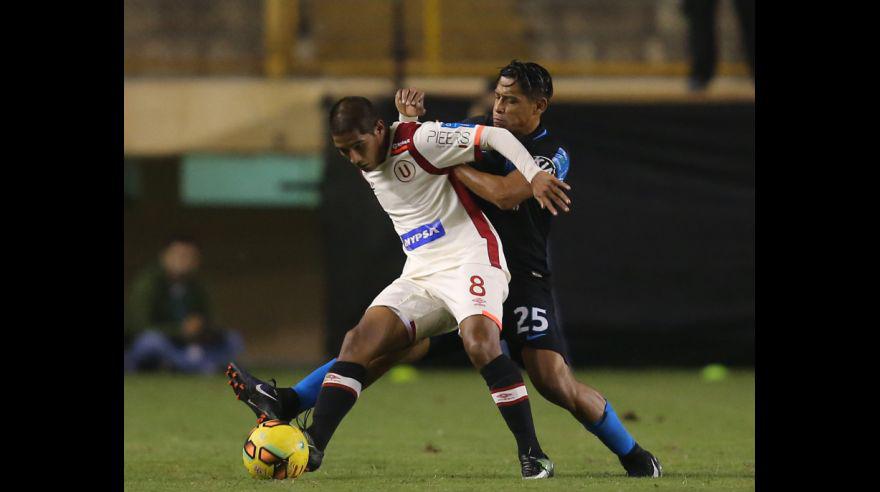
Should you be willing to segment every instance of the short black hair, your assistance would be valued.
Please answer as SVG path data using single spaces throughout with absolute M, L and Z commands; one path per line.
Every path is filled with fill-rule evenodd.
M 501 77 L 507 77 L 515 80 L 519 85 L 522 90 L 530 99 L 535 100 L 544 97 L 551 100 L 553 93 L 553 87 L 552 78 L 547 70 L 538 64 L 533 62 L 521 62 L 514 59 L 506 66 L 502 68 L 496 81 L 496 86 Z
M 329 116 L 329 127 L 332 135 L 342 135 L 356 130 L 362 134 L 373 133 L 379 116 L 375 108 L 369 100 L 363 97 L 357 96 L 349 96 L 341 99 L 332 106 Z

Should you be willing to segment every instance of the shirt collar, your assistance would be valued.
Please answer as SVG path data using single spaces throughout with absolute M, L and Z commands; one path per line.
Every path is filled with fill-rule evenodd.
M 549 132 L 542 123 L 539 123 L 538 127 L 532 132 L 520 140 L 532 141 L 539 140 L 546 137 L 549 133 Z

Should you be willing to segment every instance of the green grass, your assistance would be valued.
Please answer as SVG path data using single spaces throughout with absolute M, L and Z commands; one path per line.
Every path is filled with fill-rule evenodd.
M 558 473 L 554 479 L 531 482 L 521 481 L 514 442 L 478 374 L 471 370 L 453 371 L 422 371 L 415 383 L 395 384 L 385 379 L 364 392 L 333 438 L 321 469 L 294 481 L 257 481 L 248 477 L 242 465 L 240 447 L 254 420 L 252 412 L 234 398 L 223 377 L 129 376 L 125 378 L 124 441 L 124 478 L 126 490 L 267 491 L 296 489 L 323 490 L 499 490 L 524 489 L 614 491 L 619 490 L 753 490 L 755 486 L 755 380 L 753 371 L 733 371 L 725 381 L 712 383 L 702 381 L 697 370 L 605 371 L 578 372 L 578 379 L 603 391 L 621 417 L 632 411 L 637 419 L 623 421 L 635 438 L 661 460 L 666 475 L 659 479 L 628 479 L 614 456 L 566 412 L 542 399 L 529 384 L 536 427 L 543 448 L 555 461 Z M 305 372 L 290 373 L 257 371 L 256 376 L 276 376 L 281 384 L 295 383 Z

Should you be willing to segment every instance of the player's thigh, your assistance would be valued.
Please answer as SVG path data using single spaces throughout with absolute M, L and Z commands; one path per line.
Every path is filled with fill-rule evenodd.
M 391 310 L 400 320 L 407 334 L 408 345 L 414 344 L 418 341 L 435 335 L 453 330 L 456 325 L 455 320 L 448 311 L 444 303 L 431 295 L 422 287 L 423 281 L 402 278 L 396 280 L 380 293 L 371 304 L 371 308 L 381 306 Z
M 387 353 L 404 348 L 409 344 L 409 336 L 405 327 L 398 316 L 390 308 L 383 306 L 372 306 L 366 311 L 357 325 L 346 333 L 338 359 L 342 361 L 349 361 L 365 365 L 375 358 Z
M 568 364 L 570 360 L 565 335 L 556 315 L 556 303 L 551 289 L 543 283 L 537 280 L 515 278 L 510 285 L 510 294 L 504 304 L 504 321 L 503 336 L 510 348 L 512 358 L 518 362 L 524 364 L 522 353 L 524 347 L 555 352 Z
M 443 271 L 435 275 L 431 284 L 428 288 L 431 294 L 442 300 L 458 324 L 464 328 L 464 320 L 472 316 L 482 316 L 493 322 L 500 332 L 503 321 L 503 304 L 508 292 L 507 275 L 501 270 L 492 266 L 477 264 L 466 264 L 457 268 Z
M 508 291 L 507 276 L 502 270 L 487 265 L 473 264 L 465 264 L 455 269 L 451 269 L 440 273 L 432 287 L 431 293 L 442 299 L 459 325 L 464 348 L 473 364 L 479 368 L 501 354 L 500 336 L 503 320 L 503 303 Z

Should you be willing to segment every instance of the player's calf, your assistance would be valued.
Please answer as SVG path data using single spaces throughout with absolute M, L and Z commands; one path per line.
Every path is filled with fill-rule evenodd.
M 605 397 L 595 389 L 576 380 L 569 367 L 562 356 L 555 351 L 528 347 L 524 347 L 522 351 L 523 362 L 533 384 L 539 393 L 547 400 L 569 411 L 576 419 L 584 424 L 593 424 L 599 421 L 604 413 L 605 405 Z
M 471 360 L 479 370 L 489 388 L 492 398 L 516 440 L 523 478 L 547 478 L 552 476 L 553 470 L 552 464 L 542 450 L 536 436 L 528 395 L 519 369 L 511 359 L 501 353 L 498 328 L 490 318 L 480 316 L 472 316 L 462 321 L 461 330 L 464 346 Z
M 350 409 L 354 406 L 361 392 L 366 376 L 366 367 L 357 363 L 337 360 L 330 369 L 324 379 L 313 413 L 313 423 L 307 430 L 310 445 L 323 452 L 336 429 Z
M 569 411 L 586 429 L 597 437 L 617 456 L 630 477 L 658 477 L 662 475 L 662 467 L 656 457 L 640 447 L 621 422 L 610 403 L 595 389 L 576 380 L 561 355 L 552 351 L 525 347 L 522 353 L 525 366 L 534 385 L 547 400 Z
M 375 358 L 406 346 L 409 338 L 400 320 L 389 308 L 382 306 L 369 308 L 357 326 L 347 333 L 340 355 L 325 376 L 314 408 L 313 423 L 307 431 L 310 445 L 320 452 L 321 457 L 337 427 L 356 402 L 367 380 L 367 365 Z M 309 468 L 313 470 L 320 464 L 312 463 Z

